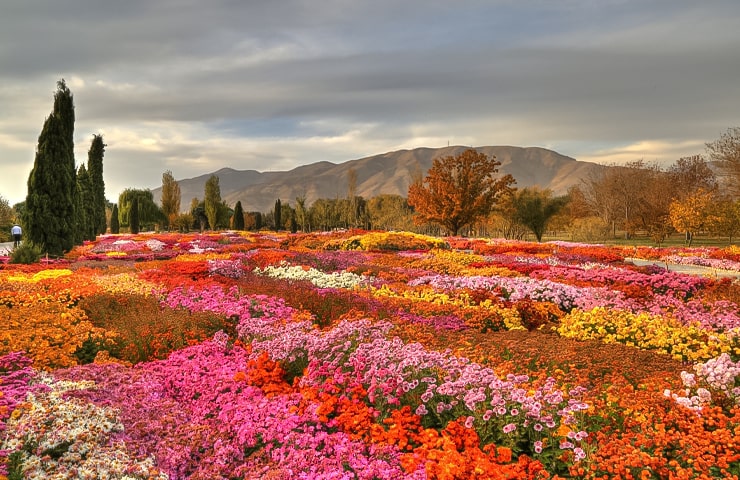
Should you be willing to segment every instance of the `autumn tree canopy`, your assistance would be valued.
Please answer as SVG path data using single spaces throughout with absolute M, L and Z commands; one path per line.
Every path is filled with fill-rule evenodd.
M 710 157 L 719 163 L 723 173 L 723 179 L 729 192 L 736 197 L 740 197 L 740 127 L 734 127 L 729 129 L 716 140 L 705 145 Z
M 457 235 L 460 229 L 487 215 L 503 193 L 511 191 L 511 186 L 516 182 L 510 174 L 497 178 L 498 167 L 502 164 L 491 157 L 472 149 L 468 149 L 457 155 L 437 158 L 424 179 L 417 179 L 411 184 L 408 194 L 408 204 L 415 209 L 415 222 L 420 223 L 435 223 L 441 226 L 451 235 Z
M 670 205 L 670 220 L 674 228 L 679 231 L 687 232 L 688 246 L 691 246 L 692 239 L 694 234 L 702 229 L 707 225 L 709 208 L 713 203 L 714 197 L 712 192 L 700 188 L 692 196 L 687 196 L 681 200 L 674 200 Z

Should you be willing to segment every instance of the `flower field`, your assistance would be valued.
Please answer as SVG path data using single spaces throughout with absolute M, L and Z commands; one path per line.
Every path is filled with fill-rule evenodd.
M 415 234 L 357 231 L 308 234 L 226 232 L 209 234 L 151 234 L 103 236 L 70 252 L 65 259 L 36 265 L 0 265 L 0 479 L 497 479 L 740 479 L 740 284 L 737 279 L 694 276 L 624 262 L 631 257 L 740 271 L 740 249 L 615 247 L 558 242 L 540 244 L 489 239 L 435 238 Z

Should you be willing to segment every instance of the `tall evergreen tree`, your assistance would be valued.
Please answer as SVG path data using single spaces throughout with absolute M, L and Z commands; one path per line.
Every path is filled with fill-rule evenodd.
M 78 203 L 78 220 L 76 232 L 77 243 L 82 243 L 82 240 L 87 240 L 94 241 L 97 235 L 95 221 L 95 216 L 94 191 L 91 177 L 84 164 L 79 167 L 77 177 Z
M 139 199 L 135 195 L 131 202 L 129 218 L 129 222 L 130 232 L 133 234 L 138 234 L 140 226 L 139 223 Z
M 275 203 L 274 210 L 274 216 L 275 230 L 279 232 L 282 228 L 282 208 L 280 199 L 278 198 Z
M 72 95 L 63 79 L 57 83 L 53 110 L 45 122 L 39 137 L 34 166 L 29 176 L 27 186 L 26 208 L 24 212 L 24 222 L 27 238 L 36 244 L 43 245 L 43 249 L 50 254 L 60 256 L 71 249 L 75 242 L 77 189 L 73 139 L 74 125 L 74 108 Z
M 120 231 L 120 226 L 118 206 L 117 204 L 114 204 L 112 208 L 110 225 L 110 229 L 112 234 L 118 234 Z
M 93 135 L 93 139 L 88 154 L 88 160 L 87 169 L 92 187 L 92 223 L 95 234 L 104 234 L 107 228 L 106 221 L 106 210 L 105 187 L 103 176 L 103 158 L 106 145 L 104 144 L 102 135 Z
M 244 230 L 245 225 L 244 218 L 244 213 L 241 201 L 237 201 L 234 210 L 234 215 L 233 228 L 236 230 Z

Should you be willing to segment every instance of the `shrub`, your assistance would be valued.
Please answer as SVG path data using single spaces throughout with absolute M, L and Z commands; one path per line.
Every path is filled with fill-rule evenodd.
M 16 264 L 29 264 L 38 263 L 41 257 L 42 253 L 41 247 L 29 241 L 26 241 L 14 249 L 11 253 L 9 262 Z

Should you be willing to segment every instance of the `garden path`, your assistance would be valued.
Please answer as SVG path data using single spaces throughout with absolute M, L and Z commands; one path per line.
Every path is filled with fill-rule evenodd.
M 625 262 L 640 266 L 653 265 L 664 268 L 670 271 L 688 274 L 718 278 L 726 277 L 731 278 L 740 278 L 740 272 L 719 269 L 695 265 L 672 264 L 656 260 L 646 260 L 634 258 L 625 258 Z

